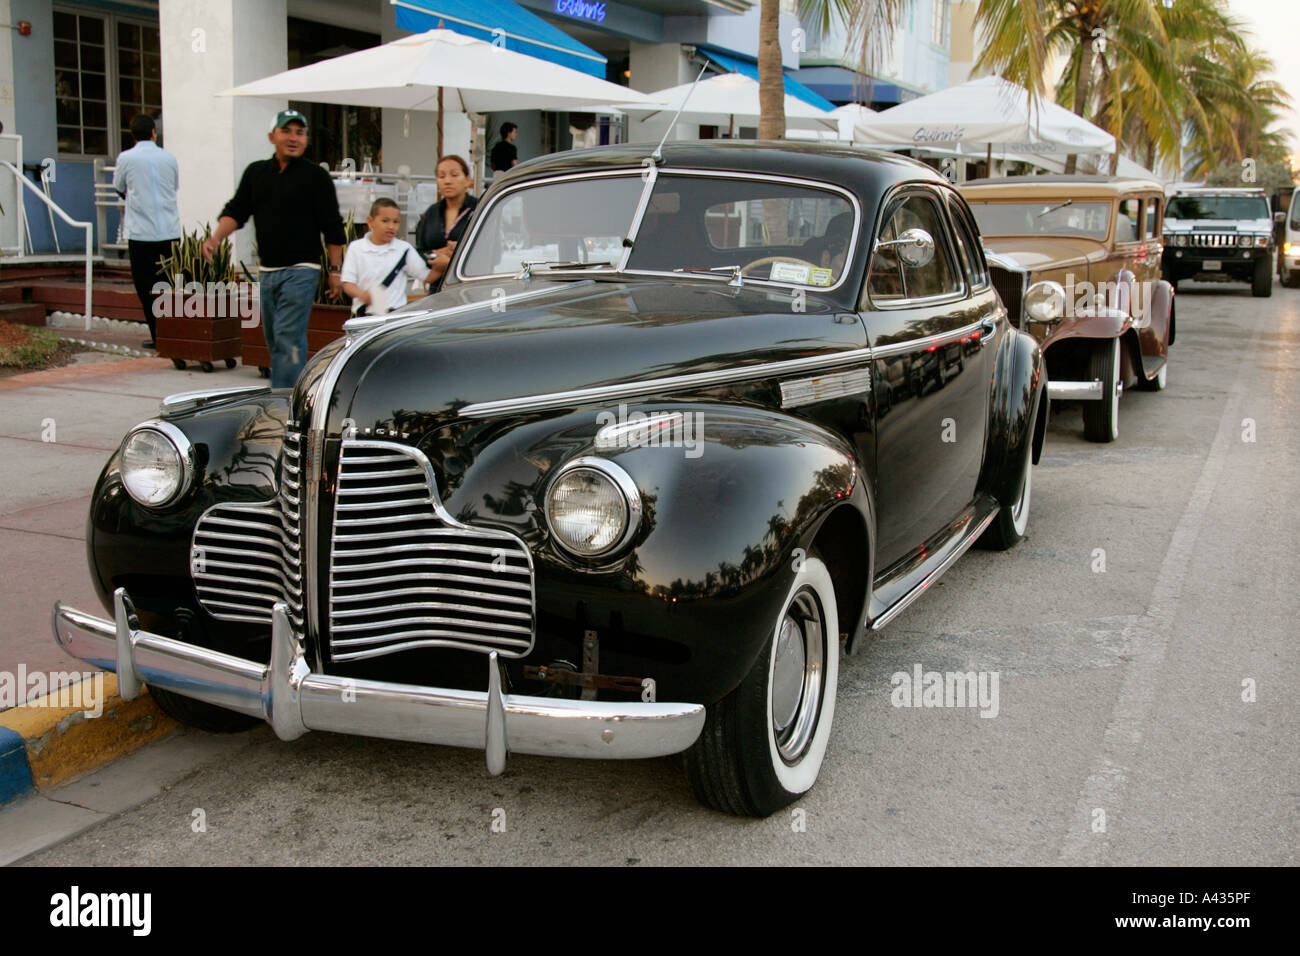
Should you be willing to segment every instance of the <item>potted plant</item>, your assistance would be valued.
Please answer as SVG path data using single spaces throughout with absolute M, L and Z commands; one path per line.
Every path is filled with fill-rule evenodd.
M 228 241 L 222 243 L 210 262 L 202 254 L 202 244 L 212 234 L 209 227 L 186 234 L 172 245 L 170 254 L 159 262 L 171 282 L 155 284 L 156 347 L 160 356 L 170 358 L 177 369 L 184 369 L 188 361 L 197 361 L 204 372 L 212 372 L 216 361 L 224 361 L 227 368 L 233 368 L 241 352 L 241 320 L 253 314 L 253 287 L 236 274 L 232 260 L 232 248 Z

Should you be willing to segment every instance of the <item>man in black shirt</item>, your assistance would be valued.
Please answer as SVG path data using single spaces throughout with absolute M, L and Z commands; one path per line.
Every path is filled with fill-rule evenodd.
M 515 123 L 507 122 L 500 127 L 501 140 L 492 149 L 490 155 L 491 168 L 495 172 L 502 172 L 507 171 L 517 164 L 517 149 L 514 144 L 517 134 L 517 127 Z
M 323 234 L 329 254 L 329 287 L 332 298 L 341 298 L 341 259 L 345 236 L 332 180 L 326 171 L 303 157 L 307 144 L 307 119 L 297 110 L 283 110 L 278 115 L 267 139 L 276 147 L 272 158 L 255 162 L 246 167 L 234 197 L 223 207 L 215 233 L 203 243 L 203 253 L 209 260 L 224 239 L 253 217 L 260 265 L 259 298 L 263 330 L 271 356 L 271 387 L 292 387 L 308 357 L 307 326 L 319 281 L 321 238 Z

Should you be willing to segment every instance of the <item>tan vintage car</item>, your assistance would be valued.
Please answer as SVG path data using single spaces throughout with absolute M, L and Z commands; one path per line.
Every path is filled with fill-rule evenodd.
M 1072 176 L 1017 176 L 973 181 L 958 186 L 977 219 L 993 282 L 1016 325 L 1037 338 L 1045 355 L 1051 399 L 1082 401 L 1085 438 L 1106 443 L 1117 438 L 1119 401 L 1125 387 L 1159 391 L 1166 386 L 1168 351 L 1175 338 L 1174 289 L 1161 278 L 1162 230 L 1165 197 L 1161 185 L 1152 180 L 1080 175 Z

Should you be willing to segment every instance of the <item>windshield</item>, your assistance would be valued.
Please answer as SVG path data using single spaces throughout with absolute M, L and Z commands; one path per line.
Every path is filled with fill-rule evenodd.
M 1102 240 L 1106 238 L 1109 229 L 1111 202 L 1067 202 L 1068 197 L 1059 197 L 1037 202 L 990 202 L 968 201 L 983 236 L 1044 235 L 1079 236 Z
M 768 180 L 665 174 L 657 178 L 626 266 L 629 271 L 670 273 L 741 269 L 747 279 L 829 288 L 841 279 L 857 233 L 856 214 L 850 200 L 838 192 Z M 523 187 L 494 203 L 472 238 L 459 272 L 467 278 L 519 271 L 524 261 L 570 263 L 609 262 L 587 272 L 612 270 L 621 259 L 644 185 L 639 175 L 562 181 Z
M 1266 198 L 1253 196 L 1179 196 L 1169 202 L 1166 218 L 1180 220 L 1254 220 L 1271 218 Z

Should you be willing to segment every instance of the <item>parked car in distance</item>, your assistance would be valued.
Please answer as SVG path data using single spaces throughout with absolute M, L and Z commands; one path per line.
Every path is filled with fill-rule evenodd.
M 1077 175 L 1073 176 L 1017 176 L 968 182 L 959 186 L 979 224 L 993 280 L 1017 325 L 1039 341 L 1046 359 L 1051 399 L 1082 401 L 1084 434 L 1090 441 L 1111 442 L 1119 435 L 1119 402 L 1125 387 L 1164 390 L 1167 381 L 1168 351 L 1176 336 L 1173 286 L 1159 278 L 1164 194 L 1158 182 L 1140 179 Z
M 1273 221 L 1266 192 L 1261 188 L 1229 188 L 1178 184 L 1169 191 L 1164 225 L 1165 241 L 1162 276 L 1175 287 L 1181 279 L 1221 280 L 1225 278 L 1250 284 L 1253 297 L 1271 296 L 1274 252 Z
M 1300 288 L 1300 201 L 1300 187 L 1292 192 L 1287 210 L 1279 211 L 1276 215 L 1282 225 L 1282 240 L 1278 246 L 1278 271 L 1279 279 L 1284 286 L 1290 288 Z
M 840 651 L 895 618 L 974 543 L 1007 549 L 1026 534 L 1032 476 L 1045 431 L 1044 369 L 1038 344 L 1006 321 L 965 202 L 939 175 L 913 160 L 847 147 L 766 143 L 669 143 L 658 154 L 631 145 L 561 153 L 523 163 L 492 184 L 452 261 L 445 289 L 397 313 L 358 320 L 309 362 L 292 393 L 259 387 L 176 396 L 126 436 L 95 487 L 87 533 L 92 577 L 111 619 L 56 605 L 55 636 L 75 657 L 116 671 L 124 698 L 146 682 L 164 710 L 193 725 L 225 730 L 265 719 L 287 740 L 313 729 L 485 749 L 489 771 L 501 773 L 509 753 L 630 759 L 683 752 L 688 778 L 702 803 L 734 814 L 765 815 L 795 800 L 816 781 L 832 731 Z M 893 407 L 882 409 L 874 383 L 884 383 Z M 907 366 L 929 377 L 910 389 Z

